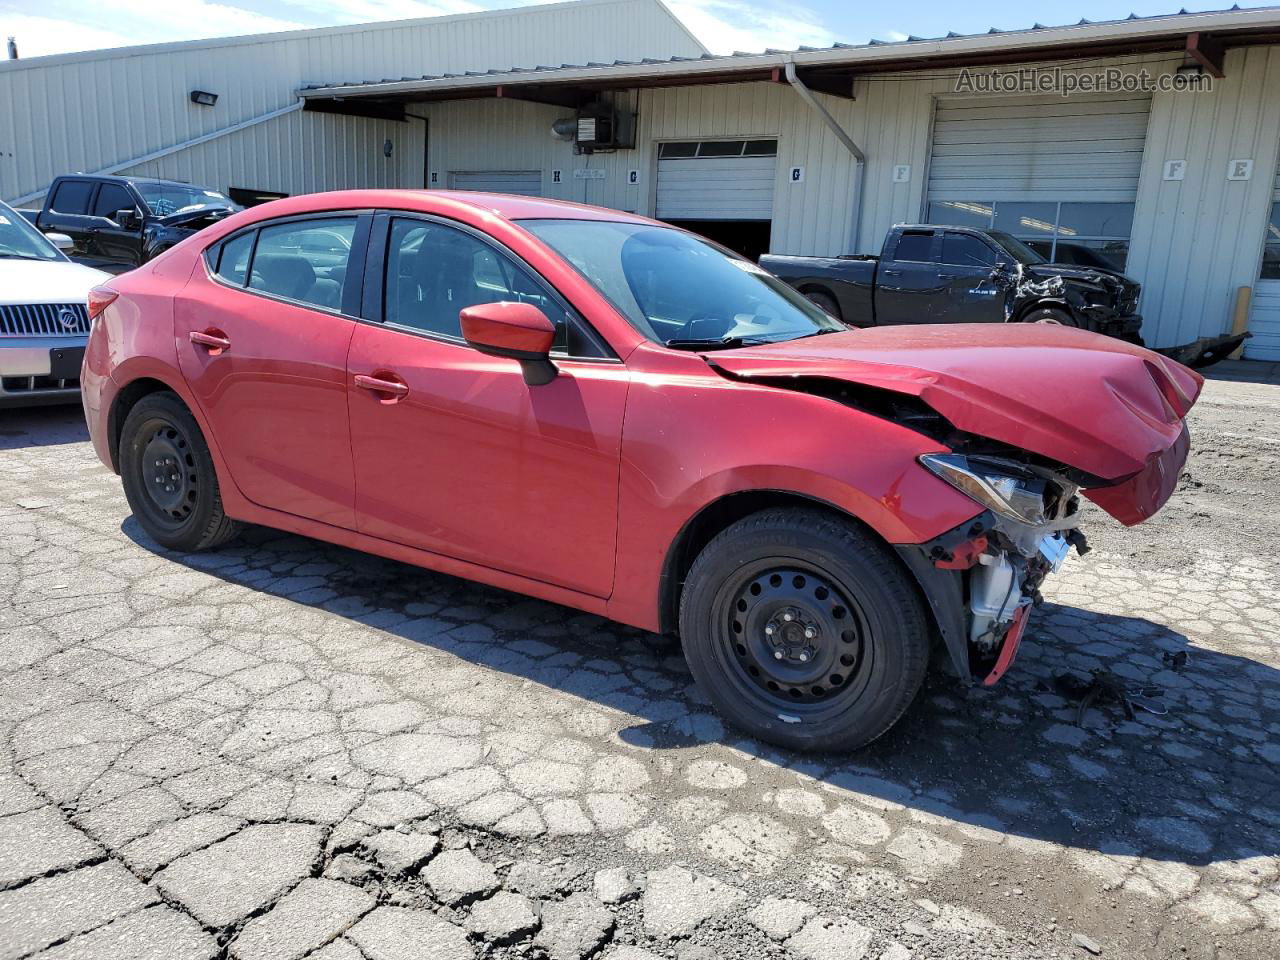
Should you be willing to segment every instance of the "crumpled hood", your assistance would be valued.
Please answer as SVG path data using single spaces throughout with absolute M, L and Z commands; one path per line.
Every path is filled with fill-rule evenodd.
M 1026 266 L 1026 272 L 1037 278 L 1060 277 L 1066 280 L 1089 283 L 1113 289 L 1120 289 L 1135 283 L 1121 273 L 1103 268 L 1072 265 L 1045 263 Z
M 167 216 L 159 218 L 159 222 L 167 227 L 194 227 L 197 221 L 205 221 L 199 225 L 202 227 L 221 220 L 239 211 L 241 207 L 221 204 L 210 204 L 181 210 Z
M 1081 330 L 1053 325 L 956 324 L 875 328 L 706 354 L 707 361 L 735 378 L 819 377 L 855 383 L 917 397 L 960 430 L 1032 452 L 1108 481 L 1122 481 L 1158 464 L 1162 473 L 1182 467 L 1161 456 L 1179 445 L 1185 429 L 1183 419 L 1199 395 L 1204 378 L 1174 361 L 1135 345 Z M 1099 504 L 1124 521 L 1113 505 Z

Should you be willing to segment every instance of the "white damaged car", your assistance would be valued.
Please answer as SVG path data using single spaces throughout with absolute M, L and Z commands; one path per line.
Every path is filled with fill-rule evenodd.
M 54 234 L 45 236 L 9 206 L 0 201 L 0 407 L 79 401 L 80 370 L 88 331 L 87 296 L 89 290 L 111 278 L 107 273 L 71 262 L 57 246 L 71 244 L 70 238 Z

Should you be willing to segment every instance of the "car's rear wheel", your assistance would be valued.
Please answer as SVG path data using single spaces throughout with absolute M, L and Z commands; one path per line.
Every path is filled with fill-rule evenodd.
M 241 525 L 225 514 L 212 459 L 196 420 L 177 396 L 163 391 L 145 396 L 131 409 L 123 425 L 118 456 L 125 495 L 135 517 L 148 536 L 166 548 L 193 552 L 218 546 L 238 534 Z
M 919 593 L 890 549 L 856 526 L 816 510 L 785 508 L 755 513 L 724 530 L 703 549 L 688 574 L 681 599 L 680 631 L 689 668 L 715 706 L 734 724 L 764 741 L 801 750 L 852 750 L 871 742 L 895 724 L 917 694 L 925 673 L 930 645 L 929 621 Z

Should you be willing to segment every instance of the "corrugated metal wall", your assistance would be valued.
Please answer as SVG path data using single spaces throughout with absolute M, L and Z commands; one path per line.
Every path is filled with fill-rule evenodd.
M 923 219 L 936 103 L 959 101 L 954 77 L 932 73 L 927 77 L 904 75 L 858 78 L 855 101 L 824 97 L 823 102 L 866 154 L 865 192 L 854 230 L 854 165 L 846 150 L 786 85 L 759 83 L 640 90 L 621 97 L 639 108 L 636 150 L 575 158 L 571 145 L 550 136 L 551 121 L 571 111 L 528 104 L 485 101 L 419 106 L 432 117 L 431 167 L 445 184 L 447 171 L 498 166 L 544 170 L 544 195 L 653 215 L 657 140 L 725 136 L 779 139 L 771 250 L 776 253 L 830 255 L 847 252 L 878 252 L 884 234 L 893 223 Z M 1152 96 L 1145 149 L 1142 154 L 1128 272 L 1145 285 L 1142 303 L 1148 341 L 1161 346 L 1226 331 L 1236 287 L 1256 283 L 1271 192 L 1280 139 L 1280 47 L 1253 47 L 1229 52 L 1225 77 L 1209 94 L 1157 93 Z M 1181 61 L 1180 55 L 1152 55 L 1097 64 L 1127 72 L 1172 72 Z M 1257 172 L 1249 181 L 1227 181 L 1228 160 L 1252 158 Z M 1162 169 L 1168 159 L 1186 160 L 1185 180 L 1165 183 Z M 575 166 L 604 169 L 605 179 L 574 179 Z M 1069 200 L 1116 199 L 1102 191 L 1092 197 L 1087 188 L 1073 190 Z M 805 167 L 804 181 L 794 184 L 788 176 L 793 165 Z M 911 168 L 906 182 L 894 182 L 895 166 Z M 627 184 L 627 170 L 640 172 L 638 185 Z M 561 169 L 561 183 L 550 182 L 554 169 Z
M 1145 284 L 1141 311 L 1154 322 L 1160 344 L 1179 343 L 1227 331 L 1237 287 L 1257 283 L 1272 188 L 1272 176 L 1280 146 L 1280 47 L 1257 47 L 1228 52 L 1224 80 L 1216 81 L 1214 93 L 1203 95 L 1158 95 L 1154 100 L 1136 212 L 1128 270 Z M 1252 159 L 1254 172 L 1249 180 L 1228 180 L 1228 167 L 1234 159 Z M 1166 160 L 1186 159 L 1185 180 L 1163 181 Z
M 656 0 L 588 0 L 580 2 L 450 17 L 149 48 L 133 48 L 0 63 L 0 198 L 13 199 L 43 189 L 56 174 L 96 170 L 210 133 L 293 103 L 297 89 L 309 83 L 343 82 L 596 60 L 699 55 L 702 47 Z M 196 179 L 215 187 L 241 186 L 286 192 L 402 182 L 421 186 L 421 123 L 383 125 L 360 119 L 325 119 L 289 116 L 234 135 L 238 146 L 214 144 L 147 165 L 145 173 Z M 187 99 L 194 88 L 219 94 L 215 107 L 194 106 Z M 393 139 L 394 175 L 379 151 L 386 138 Z

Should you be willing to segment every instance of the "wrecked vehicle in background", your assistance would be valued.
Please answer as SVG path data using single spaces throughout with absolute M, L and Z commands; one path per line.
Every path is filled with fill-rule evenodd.
M 55 178 L 46 195 L 42 210 L 23 213 L 42 232 L 70 236 L 73 248 L 65 252 L 76 262 L 117 274 L 143 264 L 198 231 L 242 209 L 220 191 L 173 181 L 136 177 L 74 175 Z
M 851 330 L 763 269 L 683 230 L 622 212 L 540 199 L 468 192 L 367 190 L 288 198 L 238 214 L 155 261 L 92 291 L 82 399 L 96 454 L 119 475 L 139 529 L 157 545 L 184 552 L 222 545 L 246 522 L 291 531 L 578 608 L 653 632 L 678 633 L 692 673 L 711 702 L 738 727 L 763 740 L 802 750 L 847 750 L 872 741 L 899 720 L 920 689 L 936 642 L 965 682 L 994 683 L 1010 666 L 1044 578 L 1085 542 L 1078 530 L 1083 495 L 1126 525 L 1146 520 L 1168 500 L 1188 452 L 1186 417 L 1203 383 L 1197 373 L 1133 344 L 1062 326 L 967 324 Z
M 959 226 L 897 225 L 888 232 L 880 255 L 854 255 L 832 258 L 767 255 L 760 258 L 760 265 L 796 288 L 832 316 L 858 327 L 934 323 L 1039 323 L 1076 327 L 1142 345 L 1142 317 L 1137 313 L 1140 285 L 1124 275 L 1104 267 L 1051 263 L 1024 242 L 1000 231 Z M 1189 366 L 1204 366 L 1224 358 L 1241 345 L 1247 333 L 1199 340 L 1182 346 L 1157 350 Z

